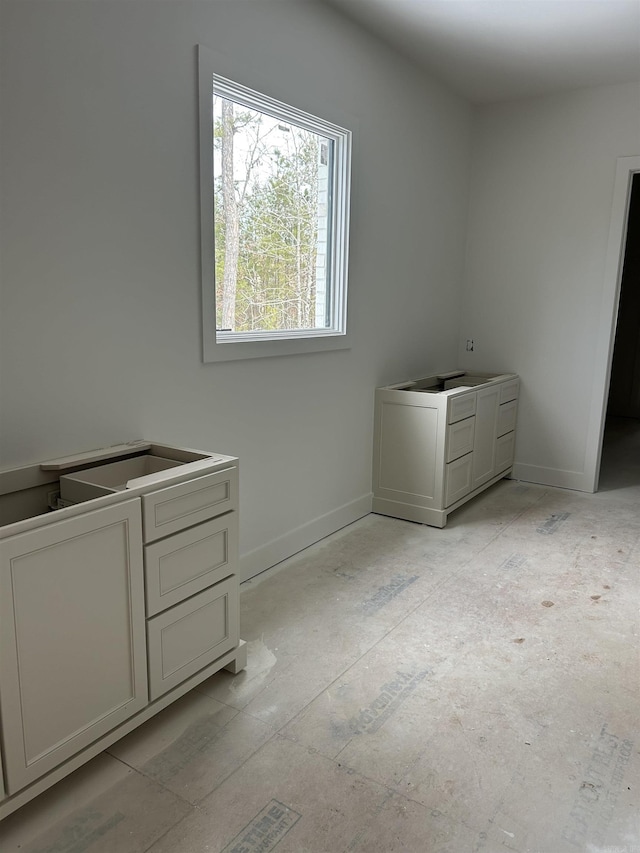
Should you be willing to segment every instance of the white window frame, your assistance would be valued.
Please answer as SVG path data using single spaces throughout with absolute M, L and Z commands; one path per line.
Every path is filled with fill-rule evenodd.
M 198 45 L 200 158 L 200 190 L 203 362 L 211 362 L 315 352 L 350 348 L 347 327 L 347 289 L 350 182 L 352 136 L 351 131 L 223 78 L 215 73 L 213 53 Z M 329 280 L 331 291 L 331 325 L 327 328 L 232 333 L 216 331 L 215 259 L 213 185 L 213 96 L 214 80 L 216 92 L 245 106 L 295 124 L 334 141 L 332 180 L 331 228 L 332 240 Z

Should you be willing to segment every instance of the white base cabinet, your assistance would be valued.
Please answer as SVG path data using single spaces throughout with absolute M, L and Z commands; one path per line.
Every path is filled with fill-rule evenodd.
M 237 569 L 238 460 L 234 458 L 142 441 L 0 473 L 0 820 L 222 667 L 238 673 L 246 664 L 246 647 L 239 637 L 239 603 Z
M 449 514 L 498 480 L 510 473 L 513 462 L 519 379 L 515 374 L 466 373 L 460 370 L 376 389 L 375 405 L 373 480 L 373 511 L 443 528 Z

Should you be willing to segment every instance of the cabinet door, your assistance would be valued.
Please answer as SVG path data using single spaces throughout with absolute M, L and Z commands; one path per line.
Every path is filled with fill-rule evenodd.
M 64 520 L 0 541 L 0 683 L 0 710 L 4 731 L 4 762 L 8 793 L 12 793 L 29 784 L 147 705 L 147 688 L 140 499 L 135 499 Z
M 476 416 L 473 455 L 473 465 L 472 488 L 477 488 L 489 480 L 494 476 L 496 467 L 496 446 L 497 424 L 500 401 L 501 387 L 497 385 L 477 390 Z

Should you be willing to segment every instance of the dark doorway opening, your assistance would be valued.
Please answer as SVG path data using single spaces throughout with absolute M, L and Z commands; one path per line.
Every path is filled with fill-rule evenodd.
M 607 407 L 600 474 L 598 490 L 606 490 L 628 486 L 640 485 L 640 174 L 635 174 L 632 181 L 618 312 Z

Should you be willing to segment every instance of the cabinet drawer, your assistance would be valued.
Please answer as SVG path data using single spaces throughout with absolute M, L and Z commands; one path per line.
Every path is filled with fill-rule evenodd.
M 239 641 L 238 579 L 233 576 L 178 605 L 148 620 L 147 629 L 149 664 L 149 691 L 151 700 L 156 699 L 237 645 Z
M 508 468 L 512 465 L 514 456 L 515 436 L 515 432 L 510 432 L 497 440 L 496 445 L 496 473 L 500 473 Z
M 234 573 L 237 565 L 237 539 L 238 517 L 236 512 L 230 512 L 218 518 L 208 521 L 169 537 L 145 546 L 145 566 L 147 615 L 152 616 L 182 601 Z
M 515 429 L 517 406 L 517 400 L 513 400 L 499 406 L 497 425 L 497 436 L 499 437 Z
M 448 423 L 454 423 L 474 415 L 476 410 L 476 392 L 472 392 L 456 397 L 449 398 Z
M 450 462 L 472 451 L 473 449 L 475 421 L 475 416 L 448 426 L 447 429 L 447 454 L 446 461 Z
M 505 403 L 517 399 L 519 388 L 519 379 L 515 379 L 506 382 L 501 385 L 500 403 Z
M 233 467 L 153 492 L 142 497 L 143 526 L 145 542 L 149 542 L 174 533 L 237 508 L 238 480 L 238 469 Z
M 446 465 L 445 484 L 445 507 L 447 507 L 464 497 L 471 491 L 472 479 L 472 464 L 473 454 L 470 453 Z

